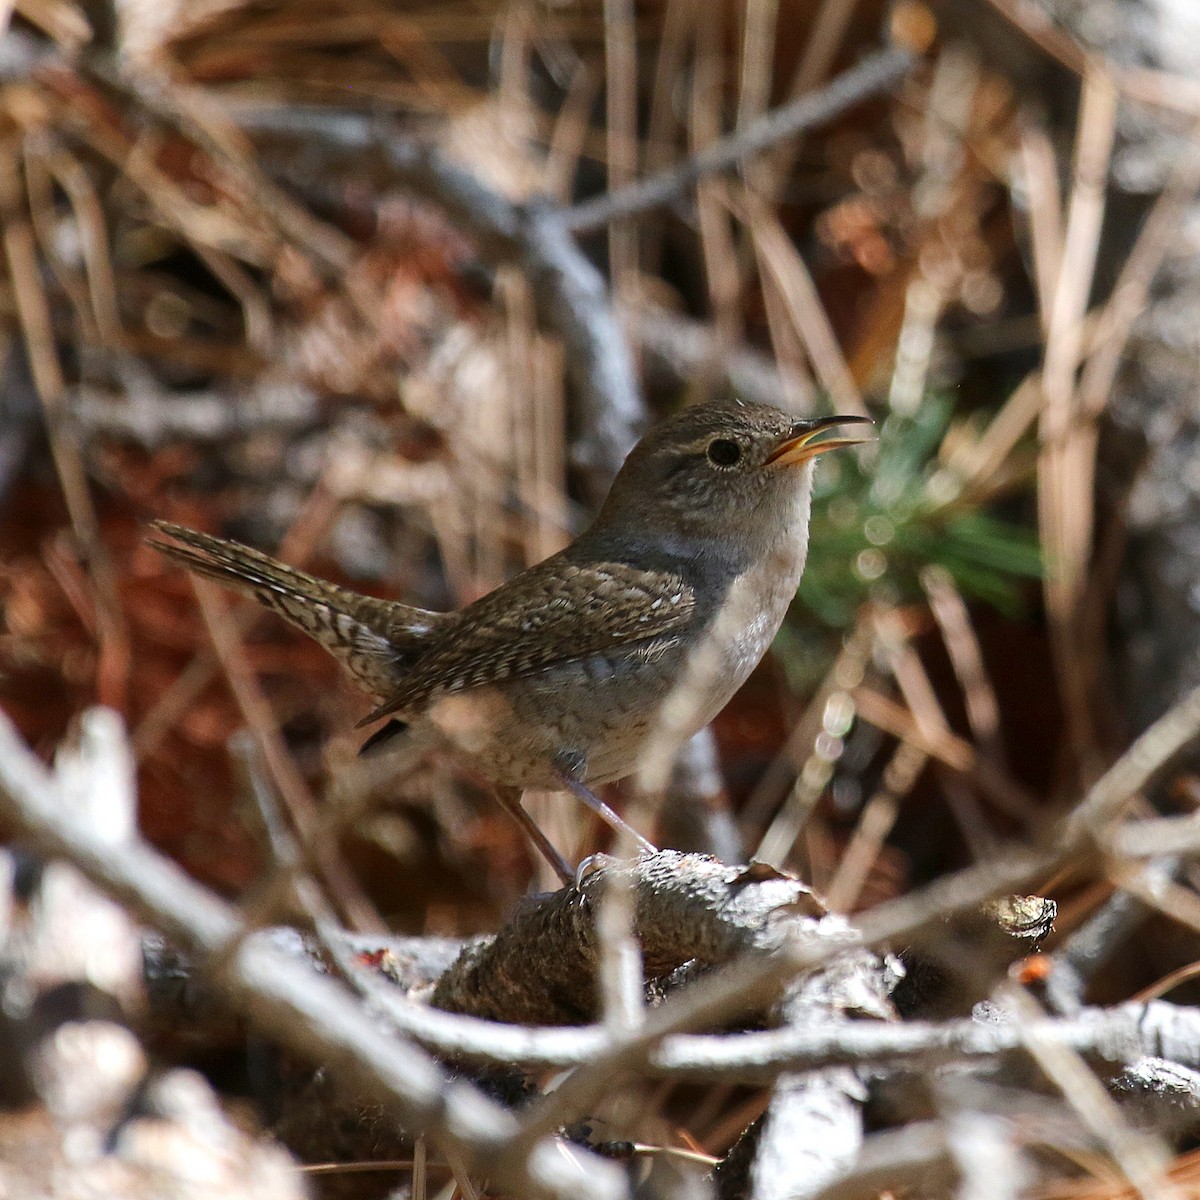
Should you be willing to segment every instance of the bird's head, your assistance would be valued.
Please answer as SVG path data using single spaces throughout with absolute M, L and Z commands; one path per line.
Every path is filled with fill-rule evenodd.
M 613 522 L 686 542 L 711 543 L 715 539 L 755 556 L 783 537 L 806 536 L 813 464 L 822 453 L 863 442 L 861 438 L 820 436 L 839 425 L 870 422 L 862 415 L 799 419 L 773 407 L 736 401 L 696 405 L 655 424 L 633 450 L 617 476 L 598 522 L 611 529 Z

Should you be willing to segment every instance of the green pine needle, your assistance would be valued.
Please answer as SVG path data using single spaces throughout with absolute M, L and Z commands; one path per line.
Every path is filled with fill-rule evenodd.
M 1009 616 L 1019 616 L 1030 580 L 1041 576 L 1042 560 L 1035 530 L 984 510 L 947 505 L 930 494 L 929 480 L 939 469 L 937 454 L 954 410 L 949 396 L 929 395 L 913 417 L 889 416 L 880 429 L 877 450 L 866 454 L 840 453 L 821 462 L 817 475 L 809 559 L 797 599 L 830 633 L 851 627 L 862 605 L 874 599 L 894 604 L 918 599 L 922 594 L 918 576 L 923 568 L 934 563 L 946 569 L 965 596 L 988 603 Z M 785 658 L 804 654 L 794 629 L 777 646 Z

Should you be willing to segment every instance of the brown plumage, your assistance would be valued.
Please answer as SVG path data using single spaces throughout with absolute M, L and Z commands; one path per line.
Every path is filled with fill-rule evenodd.
M 151 540 L 153 548 L 197 574 L 254 597 L 325 647 L 369 693 L 383 702 L 359 724 L 418 708 L 432 697 L 524 677 L 566 662 L 628 646 L 650 653 L 689 622 L 694 602 L 692 590 L 680 577 L 668 572 L 641 571 L 621 563 L 575 564 L 562 555 L 549 560 L 456 613 L 440 613 L 361 595 L 286 565 L 248 546 L 157 520 L 152 527 L 173 541 Z
M 302 630 L 337 658 L 367 693 L 382 701 L 404 683 L 405 669 L 416 657 L 431 632 L 453 620 L 453 615 L 364 596 L 282 563 L 245 545 L 163 521 L 155 521 L 152 528 L 172 540 L 150 539 L 150 546 L 192 572 L 251 596 Z
M 603 782 L 630 774 L 647 742 L 668 727 L 672 739 L 687 737 L 719 711 L 766 651 L 796 590 L 807 548 L 812 466 L 816 456 L 851 439 L 813 440 L 822 430 L 857 417 L 798 422 L 776 409 L 736 403 L 696 406 L 655 426 L 631 453 L 595 523 L 568 547 L 458 612 L 438 613 L 358 595 L 233 542 L 159 522 L 155 547 L 188 569 L 254 596 L 325 646 L 378 703 L 367 721 L 397 713 L 421 743 L 450 749 L 502 788 Z M 687 693 L 684 707 L 665 708 L 680 688 Z

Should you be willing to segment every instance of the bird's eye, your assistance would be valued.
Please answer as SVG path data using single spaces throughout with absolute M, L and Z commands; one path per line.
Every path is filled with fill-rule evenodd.
M 723 438 L 717 438 L 709 443 L 706 452 L 708 460 L 715 466 L 724 468 L 731 467 L 737 464 L 741 457 L 742 451 L 738 443 L 732 440 Z

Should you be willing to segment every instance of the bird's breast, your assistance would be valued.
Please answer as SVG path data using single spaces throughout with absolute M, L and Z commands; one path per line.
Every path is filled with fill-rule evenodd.
M 805 546 L 799 539 L 781 538 L 776 546 L 732 580 L 718 604 L 709 633 L 727 673 L 726 680 L 734 690 L 741 685 L 768 650 L 795 595 L 804 566 Z

